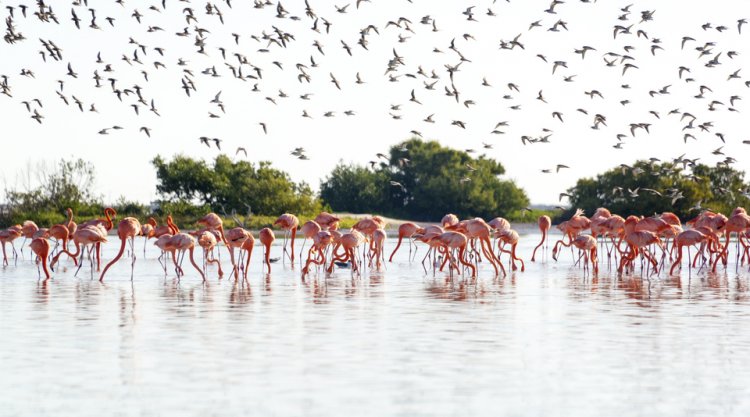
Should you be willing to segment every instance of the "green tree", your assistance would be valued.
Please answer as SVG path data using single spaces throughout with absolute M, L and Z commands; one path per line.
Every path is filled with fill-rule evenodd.
M 373 171 L 361 166 L 339 163 L 333 170 L 326 180 L 321 183 L 320 192 L 321 199 L 338 211 L 351 212 L 384 212 L 391 208 L 388 191 L 390 187 L 387 176 L 381 171 Z
M 177 156 L 168 162 L 158 156 L 152 162 L 157 172 L 157 191 L 167 199 L 188 202 L 197 202 L 211 207 L 216 210 L 234 210 L 243 213 L 250 209 L 257 214 L 276 214 L 288 211 L 301 214 L 309 214 L 320 210 L 321 205 L 308 185 L 304 183 L 297 184 L 292 181 L 287 173 L 273 168 L 270 162 L 263 161 L 256 165 L 246 161 L 232 161 L 227 155 L 218 155 L 212 165 L 184 156 Z
M 426 142 L 415 138 L 391 147 L 387 161 L 372 165 L 371 169 L 359 166 L 339 164 L 328 177 L 321 182 L 321 198 L 334 209 L 358 212 L 376 212 L 388 215 L 424 220 L 434 220 L 449 212 L 465 217 L 477 216 L 484 217 L 502 216 L 528 205 L 528 197 L 512 181 L 499 179 L 506 172 L 500 162 L 481 156 L 475 159 L 467 153 L 442 146 L 434 141 Z
M 569 189 L 571 209 L 582 208 L 589 215 L 599 207 L 605 207 L 622 216 L 635 215 L 646 215 L 668 211 L 673 212 L 684 220 L 697 214 L 696 208 L 699 202 L 702 207 L 727 213 L 737 206 L 747 206 L 750 201 L 744 194 L 748 187 L 744 182 L 744 174 L 725 165 L 710 167 L 706 165 L 693 165 L 689 170 L 687 164 L 668 162 L 658 164 L 647 161 L 637 161 L 632 167 L 622 166 L 611 169 L 593 178 L 579 179 L 575 186 Z M 562 217 L 570 216 L 570 212 L 565 212 Z

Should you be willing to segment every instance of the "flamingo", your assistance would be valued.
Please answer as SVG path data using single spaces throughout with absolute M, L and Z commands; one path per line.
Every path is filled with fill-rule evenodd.
M 260 230 L 259 235 L 259 239 L 261 243 L 264 247 L 265 256 L 264 257 L 265 264 L 267 265 L 269 274 L 271 273 L 270 256 L 270 252 L 271 246 L 275 238 L 273 231 L 267 227 Z
M 329 266 L 326 272 L 331 273 L 336 262 L 345 262 L 350 261 L 352 266 L 352 273 L 359 273 L 359 270 L 354 250 L 365 241 L 364 235 L 355 229 L 353 229 L 348 233 L 346 233 L 341 236 L 333 251 L 334 253 Z M 336 248 L 339 247 L 343 248 L 344 254 L 340 256 L 336 254 Z
M 7 266 L 8 264 L 6 252 L 6 243 L 10 243 L 13 251 L 14 259 L 18 259 L 17 258 L 16 250 L 14 246 L 13 241 L 22 235 L 22 227 L 19 225 L 15 225 L 4 230 L 0 230 L 0 243 L 2 244 L 3 258 L 3 265 Z
M 68 216 L 68 220 L 64 223 L 67 228 L 69 232 L 70 237 L 71 236 L 77 231 L 78 227 L 77 223 L 72 219 L 74 218 L 73 211 L 70 207 L 66 209 L 66 213 Z
M 216 263 L 218 267 L 218 273 L 220 279 L 223 275 L 223 273 L 220 262 L 214 258 L 210 256 L 214 249 L 217 244 L 217 237 L 212 231 L 208 230 L 202 230 L 198 235 L 197 241 L 199 246 L 203 247 L 204 271 L 204 275 L 207 264 Z
M 23 255 L 23 249 L 27 239 L 33 239 L 34 234 L 40 229 L 36 224 L 36 223 L 30 220 L 25 220 L 21 226 L 22 234 L 24 237 L 20 250 Z
M 244 250 L 247 254 L 247 258 L 244 267 L 243 276 L 246 280 L 249 268 L 253 250 L 255 244 L 255 240 L 252 234 L 248 231 L 247 238 L 241 243 L 240 250 Z M 240 262 L 242 259 L 242 255 L 240 255 Z M 269 267 L 269 273 L 270 271 L 270 265 Z
M 679 264 L 680 268 L 683 254 L 683 250 L 687 245 L 688 251 L 688 268 L 690 268 L 690 246 L 705 242 L 710 237 L 698 230 L 687 230 L 678 234 L 675 240 L 674 246 L 677 252 L 677 257 L 670 269 L 670 275 L 674 274 L 674 270 Z
M 317 265 L 325 265 L 326 261 L 325 250 L 334 240 L 334 233 L 338 231 L 319 231 L 313 238 L 313 244 L 311 250 L 309 251 L 307 260 L 302 270 L 302 277 L 308 274 L 310 265 L 313 263 Z M 316 252 L 316 258 L 312 258 L 312 252 Z M 339 242 L 342 234 L 338 233 Z
M 155 229 L 157 226 L 157 222 L 153 217 L 149 217 L 148 222 L 141 226 L 141 234 L 144 238 L 144 258 L 146 254 L 146 246 L 149 239 L 155 236 Z
M 107 207 L 104 210 L 105 219 L 95 219 L 84 222 L 79 225 L 82 226 L 90 226 L 100 224 L 106 228 L 107 232 L 113 228 L 113 219 L 116 218 L 116 212 L 112 207 Z M 72 217 L 72 210 L 71 215 Z
M 447 228 L 447 227 L 456 225 L 459 221 L 458 217 L 456 215 L 449 213 L 444 216 L 441 220 L 441 225 L 443 228 Z
M 647 246 L 655 244 L 664 250 L 663 244 L 656 233 L 644 230 L 635 230 L 639 219 L 635 216 L 629 216 L 626 220 L 624 226 L 624 239 L 628 245 L 628 251 L 621 259 L 618 272 L 622 272 L 627 264 L 632 264 L 632 262 L 639 253 L 643 253 L 646 258 L 652 265 L 656 273 L 658 273 L 658 264 L 651 253 L 648 251 Z
M 381 229 L 378 229 L 373 232 L 372 241 L 372 256 L 370 260 L 371 265 L 373 257 L 376 261 L 376 270 L 380 270 L 381 266 L 381 259 L 383 256 L 383 248 L 385 240 L 387 237 L 385 230 Z
M 531 261 L 535 263 L 535 254 L 538 248 L 543 246 L 547 240 L 547 235 L 549 230 L 551 226 L 551 221 L 550 217 L 546 215 L 543 215 L 538 218 L 538 226 L 542 235 L 541 241 L 535 248 L 532 254 Z
M 737 256 L 739 259 L 739 246 L 742 239 L 742 235 L 746 230 L 750 229 L 750 217 L 743 211 L 737 212 L 727 219 L 726 223 L 717 230 L 725 233 L 725 244 L 720 249 L 719 255 L 715 258 L 711 271 L 716 272 L 716 267 L 720 259 L 722 259 L 725 266 L 727 265 L 728 249 L 731 233 L 737 233 Z
M 43 238 L 34 238 L 30 244 L 31 249 L 39 258 L 41 265 L 46 277 L 45 282 L 50 279 L 50 274 L 47 268 L 47 259 L 49 254 L 50 246 L 49 242 Z
M 519 239 L 519 235 L 516 231 L 511 229 L 507 229 L 500 232 L 496 232 L 498 239 L 503 243 L 503 247 L 506 243 L 511 245 L 511 251 L 506 250 L 499 246 L 498 248 L 501 252 L 510 254 L 511 260 L 512 269 L 517 270 L 516 264 L 516 260 L 520 261 L 521 265 L 521 272 L 525 271 L 525 265 L 522 259 L 517 256 L 516 251 Z
M 186 233 L 178 233 L 169 238 L 167 246 L 171 251 L 174 264 L 179 278 L 184 273 L 181 267 L 181 262 L 185 252 L 189 252 L 189 258 L 191 263 L 201 276 L 203 281 L 205 282 L 205 275 L 194 259 L 194 251 L 196 240 L 194 237 Z M 180 258 L 180 261 L 178 265 L 178 258 Z M 124 243 L 122 247 L 124 249 Z
M 579 235 L 569 243 L 561 242 L 562 246 L 574 246 L 579 249 L 584 257 L 584 270 L 588 269 L 588 262 L 591 262 L 594 274 L 598 274 L 597 245 L 597 239 L 591 235 Z M 553 258 L 556 260 L 555 248 L 553 248 Z
M 163 263 L 162 260 L 166 255 L 167 253 L 171 253 L 172 248 L 170 247 L 171 239 L 174 236 L 171 234 L 163 234 L 157 238 L 153 245 L 157 246 L 161 250 L 161 254 L 157 259 L 163 267 L 165 275 L 166 277 L 167 271 L 167 261 L 165 258 Z
M 410 222 L 406 222 L 399 225 L 398 230 L 398 239 L 397 244 L 389 258 L 389 262 L 392 262 L 393 257 L 399 248 L 401 244 L 404 237 L 408 238 L 409 244 L 409 258 L 411 262 L 412 244 L 412 238 L 415 233 L 424 233 L 424 228 L 422 228 L 418 225 Z
M 471 270 L 471 276 L 472 278 L 476 277 L 476 270 L 475 266 L 466 260 L 466 247 L 468 242 L 468 238 L 464 234 L 453 231 L 447 231 L 434 237 L 433 240 L 437 240 L 441 246 L 445 249 L 446 257 L 441 267 L 441 271 L 446 263 L 450 263 L 449 269 L 452 273 L 452 269 L 460 270 L 456 262 L 450 252 L 458 250 L 457 261 Z
M 497 266 L 499 265 L 504 277 L 506 275 L 506 271 L 500 260 L 494 255 L 490 238 L 490 232 L 492 229 L 482 218 L 474 218 L 461 223 L 462 225 L 461 230 L 472 243 L 472 249 L 475 250 L 474 245 L 475 240 L 479 239 L 481 251 L 490 262 L 494 269 L 496 276 L 499 272 Z
M 200 224 L 209 229 L 213 229 L 218 230 L 221 236 L 221 241 L 226 244 L 226 239 L 224 234 L 223 223 L 222 219 L 215 213 L 211 212 L 199 219 L 196 223 Z M 168 223 L 171 219 L 171 216 L 168 216 Z
M 56 254 L 51 263 L 51 269 L 64 252 L 74 259 L 74 262 L 78 261 L 78 267 L 74 276 L 78 273 L 84 262 L 77 259 L 88 246 L 92 246 L 89 250 L 89 257 L 91 261 L 91 271 L 93 277 L 93 258 L 91 255 L 92 250 L 99 248 L 101 243 L 107 242 L 107 231 L 102 225 L 90 226 L 83 225 L 76 230 L 76 232 L 71 236 L 76 248 L 76 253 L 71 253 L 65 248 L 60 252 Z M 97 263 L 97 271 L 100 269 Z M 97 255 L 97 261 L 100 259 Z
M 323 228 L 315 221 L 306 221 L 302 226 L 300 230 L 302 233 L 304 238 L 300 253 L 300 260 L 302 257 L 302 253 L 304 249 L 307 239 L 313 239 Z
M 337 231 L 340 220 L 340 218 L 332 214 L 326 212 L 322 212 L 316 216 L 314 220 L 321 228 L 321 230 L 327 230 L 331 231 L 336 229 Z
M 299 226 L 299 220 L 294 214 L 284 213 L 273 223 L 274 226 L 278 225 L 281 229 L 285 230 L 282 259 L 284 259 L 284 255 L 290 256 L 290 260 L 293 266 L 294 264 L 294 244 L 296 236 L 297 227 Z M 287 239 L 290 232 L 291 234 L 291 253 L 288 254 L 287 247 Z
M 112 261 L 106 265 L 100 276 L 100 282 L 103 282 L 105 274 L 110 267 L 121 258 L 124 252 L 127 239 L 131 239 L 131 250 L 132 252 L 135 235 L 136 236 L 140 235 L 141 231 L 141 227 L 140 223 L 136 218 L 130 217 L 126 217 L 118 223 L 118 236 L 122 242 L 118 253 Z M 135 259 L 136 261 L 134 250 L 133 252 L 133 258 L 131 264 L 131 279 L 132 281 Z M 192 250 L 191 252 L 191 258 L 192 256 Z
M 70 234 L 68 229 L 66 225 L 62 224 L 58 224 L 53 226 L 49 229 L 49 236 L 53 238 L 57 241 L 56 247 L 61 244 L 62 248 L 60 253 L 65 253 L 73 259 L 75 265 L 77 265 L 77 259 L 71 254 L 67 251 L 68 242 L 70 238 Z
M 233 267 L 233 271 L 230 275 L 234 274 L 236 280 L 239 278 L 239 270 L 238 263 L 235 262 L 234 254 L 234 250 L 238 248 L 241 252 L 245 240 L 252 239 L 254 244 L 254 239 L 251 233 L 241 227 L 236 227 L 227 231 L 225 236 L 226 240 L 226 246 L 230 253 L 230 259 Z M 239 262 L 240 266 L 241 262 Z
M 430 255 L 435 252 L 439 252 L 443 248 L 439 241 L 433 238 L 442 234 L 444 231 L 440 226 L 427 226 L 422 234 L 416 233 L 413 238 L 427 244 L 429 248 L 421 263 L 426 274 L 428 269 L 425 266 L 425 261 L 429 258 L 433 267 L 433 274 L 434 272 L 435 262 L 432 262 Z

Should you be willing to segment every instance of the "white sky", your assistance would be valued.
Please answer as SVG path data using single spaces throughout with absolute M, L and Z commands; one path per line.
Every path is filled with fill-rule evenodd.
M 276 6 L 256 9 L 251 1 L 216 2 L 226 22 L 205 14 L 205 3 L 167 0 L 165 11 L 148 10 L 151 4 L 161 9 L 161 3 L 126 0 L 124 8 L 112 1 L 91 1 L 101 30 L 87 28 L 92 14 L 84 7 L 75 7 L 83 29 L 74 28 L 69 2 L 51 2 L 61 25 L 42 23 L 30 11 L 25 19 L 16 6 L 14 25 L 27 39 L 12 45 L 0 41 L 0 73 L 8 76 L 13 99 L 0 94 L 0 110 L 5 156 L 0 175 L 12 188 L 21 169 L 40 160 L 79 157 L 96 163 L 98 192 L 109 202 L 121 195 L 144 202 L 157 198 L 155 171 L 149 162 L 157 153 L 168 158 L 177 153 L 210 160 L 219 152 L 200 143 L 199 136 L 222 138 L 222 148 L 232 156 L 239 145 L 247 149 L 251 161 L 270 160 L 297 181 L 306 180 L 314 189 L 339 160 L 365 163 L 415 131 L 458 149 L 473 148 L 502 162 L 511 178 L 527 191 L 532 203 L 557 203 L 558 195 L 581 178 L 643 157 L 672 158 L 682 155 L 712 164 L 725 158 L 710 152 L 723 145 L 714 132 L 725 134 L 724 154 L 737 158 L 736 168 L 747 170 L 750 163 L 746 115 L 746 97 L 734 104 L 738 112 L 727 112 L 731 95 L 745 96 L 750 67 L 739 72 L 741 79 L 726 80 L 729 74 L 747 66 L 749 25 L 738 35 L 737 19 L 750 15 L 745 1 L 633 1 L 628 21 L 617 20 L 630 1 L 566 2 L 555 7 L 556 14 L 545 13 L 549 1 L 480 1 L 374 0 L 355 9 L 354 1 L 342 15 L 331 1 L 309 0 L 320 21 L 321 34 L 311 31 L 313 21 L 305 16 L 303 1 L 283 1 L 284 8 L 301 20 L 276 19 Z M 133 111 L 134 94 L 118 102 L 106 78 L 115 77 L 120 90 L 139 84 L 147 101 L 154 99 L 160 118 L 141 105 L 139 117 Z M 263 70 L 262 81 L 233 79 L 217 47 L 227 48 L 227 62 L 237 67 L 236 51 Z M 459 56 L 447 48 L 454 37 L 459 51 L 470 61 L 462 64 L 454 79 L 462 99 L 477 102 L 468 109 L 443 93 L 449 79 L 444 64 L 457 65 Z M 712 131 L 687 130 L 699 139 L 684 144 L 681 117 L 666 114 L 675 107 L 696 115 L 696 125 L 713 121 Z M 622 64 L 607 68 L 602 55 L 607 52 L 623 54 L 625 45 L 634 46 L 632 63 L 638 66 L 622 76 Z M 285 49 L 249 37 L 273 32 L 274 25 L 297 38 Z M 63 61 L 41 60 L 39 39 L 50 39 L 63 50 Z M 398 82 L 389 82 L 384 73 L 394 48 L 404 60 Z M 44 123 L 39 126 L 20 101 L 41 98 Z M 434 92 L 424 89 L 425 77 L 409 78 L 419 66 L 440 76 Z M 121 60 L 123 54 L 133 58 L 131 39 L 148 47 L 142 65 Z M 543 127 L 554 131 L 549 144 L 522 145 L 521 136 L 540 137 Z M 190 68 L 197 91 L 186 97 L 180 82 L 183 68 Z M 373 23 L 381 33 L 367 36 L 369 52 L 357 45 L 359 30 Z M 296 62 L 310 66 L 311 54 L 320 66 L 306 69 L 312 83 L 298 83 Z M 196 54 L 194 27 L 206 28 L 206 55 Z M 499 43 L 519 35 L 525 49 L 499 50 Z M 649 136 L 641 129 L 631 138 L 629 123 L 651 123 Z M 695 47 L 715 41 L 711 54 L 699 60 Z M 680 65 L 690 67 L 695 83 L 677 79 Z M 414 34 L 386 23 L 407 17 Z M 296 160 L 289 152 L 299 146 L 306 148 L 309 161 Z M 613 26 L 633 24 L 630 35 L 613 36 Z M 80 98 L 86 111 L 94 102 L 99 113 L 79 112 L 71 97 Z M 183 7 L 193 7 L 198 23 L 185 24 Z M 65 80 L 64 93 L 72 104 L 67 107 L 57 95 L 58 80 Z M 596 113 L 606 116 L 608 126 L 590 129 Z M 0 1 L 2 18 L 20 1 Z M 504 136 L 490 134 L 499 121 L 508 121 Z M 571 166 L 557 174 L 542 174 L 541 169 L 553 169 L 557 163 Z M 437 32 L 419 22 L 426 14 L 436 20 Z M 220 91 L 226 114 L 209 102 Z M 595 47 L 583 59 L 572 51 L 585 45 Z M 96 132 L 115 124 L 126 128 L 103 136 Z M 627 134 L 622 150 L 613 149 L 618 132 Z M 655 10 L 653 21 L 640 23 L 642 10 Z M 648 92 L 671 84 L 668 95 L 649 96 Z M 95 63 L 98 51 L 115 72 L 103 72 L 104 64 Z M 723 33 L 700 26 L 707 22 L 728 27 Z M 703 100 L 694 98 L 701 84 L 711 88 Z M 475 22 L 466 20 L 463 10 L 474 4 Z M 570 30 L 547 31 L 560 18 Z M 663 48 L 652 57 L 650 47 L 655 36 Z M 201 71 L 214 65 L 220 77 L 204 76 Z M 720 65 L 708 69 L 704 64 L 718 53 Z M 559 68 L 552 76 L 552 61 L 566 61 L 568 68 Z M 97 68 L 104 87 L 94 88 L 93 73 Z M 591 99 L 583 93 L 596 88 L 605 97 Z M 324 46 L 325 57 L 311 45 L 316 39 Z M 144 16 L 140 25 L 131 15 L 136 8 Z M 466 122 L 466 131 L 450 124 L 454 119 Z M 342 49 L 341 39 L 352 47 L 353 58 Z M 697 39 L 679 49 L 683 35 Z M 563 113 L 564 124 L 551 117 L 553 110 Z M 35 78 L 20 76 L 22 68 L 33 70 Z M 152 129 L 151 139 L 138 130 L 142 125 Z M 341 84 L 341 92 L 329 80 L 332 72 Z M 79 78 L 66 76 L 68 61 Z M 725 103 L 708 112 L 711 99 Z M 409 102 L 412 88 L 422 105 Z M 540 19 L 542 26 L 529 31 L 529 23 Z M 520 93 L 507 89 L 510 81 L 520 86 Z M 174 36 L 189 26 L 190 37 Z M 161 61 L 168 68 L 156 70 L 152 62 Z M 647 32 L 649 39 L 635 36 L 639 28 Z M 367 84 L 354 84 L 357 71 Z M 421 120 L 434 112 L 434 125 Z M 177 66 L 178 57 L 190 62 L 187 67 Z M 147 32 L 148 26 L 159 26 L 165 31 Z M 253 74 L 251 66 L 243 65 L 243 75 Z M 541 89 L 548 104 L 535 99 Z M 322 19 L 333 23 L 327 35 Z M 269 134 L 264 135 L 259 122 L 266 122 Z M 563 76 L 575 75 L 574 82 L 563 82 Z M 326 111 L 335 111 L 335 118 L 322 117 Z M 726 55 L 731 49 L 740 53 L 732 59 Z M 344 116 L 344 110 L 355 110 L 356 116 Z M 493 149 L 482 149 L 482 143 L 493 143 Z M 152 48 L 165 48 L 164 58 Z M 401 120 L 393 120 L 388 112 L 401 115 Z M 311 92 L 309 102 L 297 98 Z M 241 34 L 236 46 L 231 33 Z M 484 76 L 493 87 L 480 85 Z M 142 69 L 148 71 L 149 81 L 143 80 Z M 104 19 L 114 17 L 115 29 Z M 489 6 L 498 16 L 485 15 Z M 314 119 L 301 118 L 305 109 Z M 280 88 L 290 97 L 278 98 Z M 648 112 L 659 111 L 660 121 Z M 545 54 L 548 64 L 535 55 Z M 222 117 L 208 118 L 209 111 Z M 261 92 L 251 91 L 256 82 Z M 401 111 L 389 110 L 400 103 Z M 277 106 L 264 98 L 274 97 Z M 271 62 L 281 62 L 283 71 Z

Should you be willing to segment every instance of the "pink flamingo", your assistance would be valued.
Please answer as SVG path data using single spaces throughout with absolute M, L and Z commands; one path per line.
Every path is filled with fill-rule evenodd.
M 281 229 L 285 230 L 284 238 L 282 259 L 284 259 L 284 255 L 290 256 L 290 260 L 293 266 L 294 264 L 294 246 L 297 228 L 299 225 L 299 220 L 294 214 L 284 213 L 273 223 L 274 226 L 278 225 Z M 287 240 L 290 232 L 291 232 L 291 253 L 288 254 L 287 247 Z
M 8 264 L 6 252 L 6 243 L 10 243 L 13 251 L 14 259 L 18 258 L 16 252 L 13 241 L 22 235 L 22 227 L 19 225 L 15 225 L 4 230 L 0 230 L 0 243 L 2 244 L 3 256 L 3 265 L 7 266 Z
M 546 215 L 543 215 L 538 218 L 538 226 L 542 235 L 540 243 L 536 246 L 532 254 L 531 261 L 535 263 L 535 255 L 536 251 L 546 243 L 548 236 L 548 232 L 551 226 L 551 221 L 550 217 Z
M 308 253 L 308 258 L 302 270 L 302 278 L 309 273 L 309 268 L 311 264 L 321 265 L 325 265 L 326 263 L 325 249 L 333 242 L 334 238 L 333 232 L 327 231 L 320 231 L 313 238 L 313 244 L 311 249 Z M 316 256 L 315 258 L 311 257 L 313 252 L 315 252 Z M 339 233 L 339 242 L 342 234 Z
M 130 217 L 126 217 L 118 223 L 118 236 L 122 242 L 118 253 L 112 261 L 106 265 L 100 276 L 100 282 L 102 282 L 107 271 L 110 267 L 122 257 L 125 249 L 126 241 L 130 238 L 131 246 L 131 250 L 133 253 L 133 258 L 131 264 L 131 281 L 133 277 L 134 264 L 136 259 L 133 247 L 134 238 L 141 233 L 141 227 L 140 223 L 136 218 Z
M 260 230 L 259 235 L 259 239 L 261 243 L 264 247 L 264 261 L 267 266 L 269 275 L 271 273 L 270 256 L 270 252 L 271 246 L 275 238 L 273 231 L 267 227 Z
M 33 239 L 34 234 L 40 229 L 36 224 L 36 223 L 30 220 L 23 221 L 21 228 L 22 234 L 24 237 L 20 250 L 23 255 L 23 249 L 27 239 Z
M 169 239 L 168 247 L 171 249 L 173 261 L 179 278 L 184 273 L 181 267 L 182 260 L 186 251 L 189 252 L 189 258 L 191 263 L 201 276 L 203 281 L 205 282 L 205 275 L 194 259 L 194 250 L 196 242 L 195 238 L 186 233 L 177 233 Z M 178 258 L 180 258 L 180 261 L 178 265 Z
M 30 246 L 31 250 L 38 256 L 40 261 L 41 265 L 46 277 L 45 282 L 50 279 L 50 274 L 47 268 L 47 259 L 49 254 L 50 246 L 49 242 L 43 238 L 36 238 L 32 240 Z
M 327 230 L 331 231 L 336 229 L 337 231 L 340 220 L 340 218 L 332 214 L 326 212 L 322 212 L 315 217 L 314 222 L 318 224 L 321 228 L 321 230 Z
M 412 255 L 412 238 L 415 233 L 424 233 L 424 229 L 418 225 L 414 223 L 410 222 L 406 222 L 399 225 L 398 230 L 398 239 L 397 244 L 389 258 L 389 262 L 392 262 L 392 258 L 400 247 L 402 240 L 406 237 L 409 243 L 409 256 L 410 262 Z

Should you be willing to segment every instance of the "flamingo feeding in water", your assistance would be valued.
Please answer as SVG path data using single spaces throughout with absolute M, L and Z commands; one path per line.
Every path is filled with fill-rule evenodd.
M 261 243 L 264 247 L 264 261 L 267 266 L 269 275 L 271 273 L 270 256 L 270 249 L 272 244 L 275 239 L 274 232 L 269 228 L 267 227 L 260 230 L 259 235 L 259 239 Z
M 549 230 L 551 226 L 551 221 L 550 217 L 546 215 L 543 215 L 538 218 L 538 226 L 540 231 L 542 235 L 540 243 L 534 248 L 531 259 L 532 262 L 535 262 L 535 257 L 536 251 L 546 243 L 547 239 L 547 235 Z
M 50 274 L 47 268 L 47 263 L 50 247 L 50 245 L 47 239 L 41 238 L 36 238 L 32 240 L 30 246 L 31 250 L 39 257 L 39 261 L 44 272 L 46 277 L 45 280 L 46 281 L 50 279 Z
M 131 281 L 133 277 L 134 264 L 136 259 L 134 251 L 134 246 L 133 244 L 135 236 L 141 235 L 141 226 L 139 221 L 132 217 L 126 217 L 118 223 L 118 236 L 122 242 L 118 253 L 112 261 L 106 265 L 100 276 L 100 282 L 103 282 L 106 273 L 108 269 L 122 257 L 125 249 L 126 241 L 130 238 L 131 246 L 131 250 L 133 257 L 131 263 Z
M 297 228 L 299 225 L 299 220 L 294 214 L 284 213 L 273 223 L 274 226 L 278 225 L 281 229 L 285 231 L 283 249 L 282 260 L 285 256 L 289 256 L 293 267 L 294 263 L 294 245 L 296 236 Z M 287 240 L 291 233 L 291 252 L 288 254 L 287 245 Z

